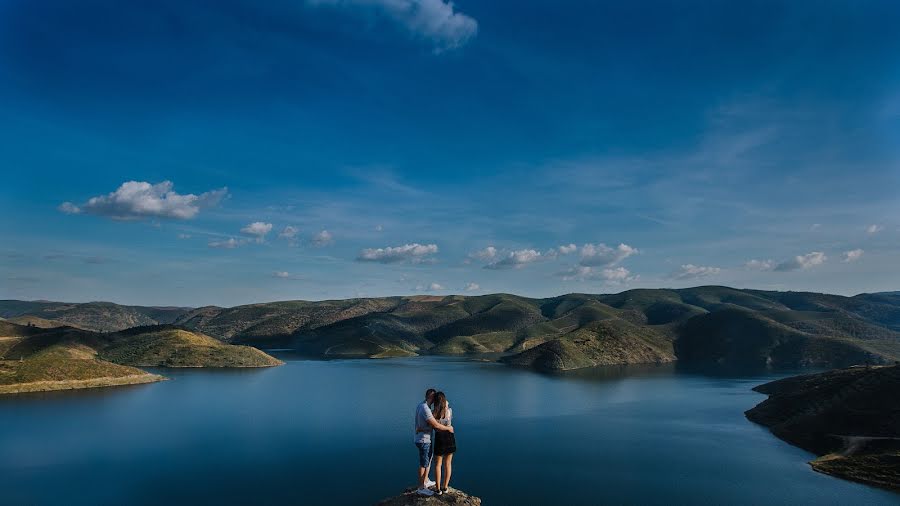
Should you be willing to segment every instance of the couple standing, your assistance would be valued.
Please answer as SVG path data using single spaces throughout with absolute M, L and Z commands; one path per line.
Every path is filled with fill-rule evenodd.
M 454 430 L 452 426 L 452 412 L 445 394 L 430 387 L 426 392 L 424 401 L 417 406 L 415 418 L 415 443 L 418 449 L 419 456 L 418 485 L 417 493 L 424 496 L 441 495 L 448 491 L 452 468 L 452 459 L 456 449 Z M 435 473 L 437 482 L 429 480 L 428 476 L 433 456 L 436 460 Z M 429 487 L 436 486 L 436 490 L 432 491 Z

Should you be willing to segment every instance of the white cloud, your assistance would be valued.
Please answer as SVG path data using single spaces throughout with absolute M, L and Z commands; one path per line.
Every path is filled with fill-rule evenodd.
M 691 264 L 682 264 L 679 269 L 672 273 L 670 277 L 674 279 L 681 280 L 695 279 L 705 277 L 717 275 L 721 272 L 721 269 L 717 267 L 707 266 L 699 266 Z
M 288 225 L 284 227 L 278 235 L 279 238 L 284 239 L 290 240 L 295 239 L 299 232 L 299 229 L 293 226 Z
M 607 283 L 615 285 L 636 280 L 637 276 L 631 274 L 629 270 L 623 267 L 607 268 L 599 268 L 587 266 L 573 266 L 573 267 L 558 274 L 564 280 L 569 281 L 576 280 L 580 281 L 589 280 L 601 280 Z
M 357 261 L 385 263 L 383 264 L 404 262 L 415 263 L 423 263 L 434 260 L 430 257 L 438 252 L 438 247 L 434 244 L 423 245 L 418 243 L 413 243 L 395 247 L 379 248 L 369 248 L 361 250 L 357 257 Z
M 290 280 L 298 280 L 302 278 L 297 275 L 292 274 L 287 271 L 274 271 L 272 276 L 279 279 Z
M 69 202 L 64 202 L 59 205 L 57 209 L 62 212 L 66 214 L 81 214 L 81 209 L 77 206 Z
M 376 225 L 374 230 L 377 232 L 381 232 L 384 230 L 383 226 L 379 224 L 380 225 Z
M 881 225 L 877 224 L 872 224 L 868 226 L 867 225 L 866 229 L 866 233 L 872 235 L 876 234 L 884 229 L 885 228 Z
M 776 265 L 774 261 L 770 259 L 762 260 L 753 259 L 748 261 L 744 264 L 745 268 L 755 270 L 766 271 L 770 271 L 775 269 Z
M 330 245 L 334 242 L 332 234 L 326 230 L 321 230 L 321 231 L 313 235 L 311 240 L 313 245 L 316 247 L 322 247 Z
M 815 223 L 810 226 L 810 231 L 815 231 L 821 228 L 822 225 L 819 223 Z
M 499 250 L 493 246 L 489 246 L 483 249 L 473 252 L 469 254 L 469 258 L 478 260 L 487 261 L 494 259 L 499 254 Z
M 272 230 L 273 226 L 271 223 L 257 222 L 253 222 L 240 229 L 241 232 L 245 234 L 255 236 L 255 240 L 259 243 L 263 242 L 266 235 Z
M 847 251 L 842 254 L 842 261 L 846 263 L 855 262 L 859 260 L 864 254 L 864 249 L 855 249 L 853 250 Z
M 79 206 L 69 202 L 62 203 L 58 208 L 61 212 L 69 214 L 85 213 L 122 220 L 133 220 L 147 218 L 190 219 L 195 217 L 201 209 L 215 206 L 227 196 L 227 187 L 199 194 L 179 194 L 173 191 L 173 183 L 169 181 L 153 184 L 146 182 L 128 181 L 109 194 L 90 198 L 87 202 Z
M 500 255 L 500 259 L 492 262 L 484 266 L 484 268 L 491 269 L 505 269 L 512 268 L 516 269 L 521 268 L 528 264 L 541 260 L 543 256 L 541 253 L 533 249 L 521 249 L 507 252 L 505 255 Z
M 244 240 L 238 240 L 234 238 L 230 238 L 226 240 L 209 241 L 208 245 L 210 248 L 223 249 L 232 249 L 236 248 L 245 244 L 247 242 Z
M 480 285 L 476 283 L 472 282 L 470 282 L 465 285 L 464 290 L 467 291 L 475 291 L 480 290 Z
M 557 251 L 561 254 L 565 255 L 566 254 L 574 253 L 578 249 L 577 245 L 573 244 L 569 244 L 567 245 L 562 245 L 557 248 Z
M 460 47 L 465 44 L 477 34 L 478 24 L 476 20 L 460 12 L 454 11 L 454 2 L 441 0 L 308 0 L 311 5 L 330 5 L 373 8 L 379 10 L 414 35 L 433 42 L 436 53 Z
M 189 234 L 183 233 L 179 233 L 177 236 L 178 238 L 183 240 L 190 239 L 192 236 Z
M 415 287 L 415 291 L 440 291 L 446 289 L 443 285 L 433 282 L 428 285 L 418 285 Z
M 774 270 L 776 271 L 783 272 L 805 269 L 824 264 L 827 258 L 823 252 L 811 252 L 811 253 L 796 256 L 777 265 Z
M 585 244 L 581 249 L 581 254 L 580 265 L 585 266 L 612 266 L 637 253 L 637 249 L 622 243 L 614 248 L 608 246 L 602 243 L 597 244 Z

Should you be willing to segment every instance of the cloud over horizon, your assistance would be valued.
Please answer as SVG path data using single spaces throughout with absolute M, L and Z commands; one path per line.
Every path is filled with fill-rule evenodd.
M 425 263 L 433 261 L 432 256 L 438 252 L 438 248 L 436 244 L 426 244 L 412 243 L 394 247 L 380 248 L 368 248 L 361 250 L 356 259 L 361 262 L 374 262 L 386 264 L 393 263 Z
M 778 272 L 786 272 L 798 270 L 803 270 L 824 264 L 828 257 L 822 252 L 814 252 L 816 251 L 803 255 L 798 255 L 777 265 L 774 270 Z
M 692 264 L 683 264 L 669 276 L 673 279 L 680 280 L 685 280 L 702 278 L 717 275 L 721 272 L 721 268 L 709 266 L 700 266 Z

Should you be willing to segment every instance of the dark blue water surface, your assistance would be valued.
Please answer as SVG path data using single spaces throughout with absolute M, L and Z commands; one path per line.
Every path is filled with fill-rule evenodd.
M 688 373 L 670 366 L 606 369 L 565 376 L 548 376 L 489 363 L 431 358 L 327 361 L 290 360 L 279 368 L 240 371 L 166 370 L 171 382 L 98 390 L 0 398 L 0 502 L 7 505 L 217 504 L 364 505 L 397 493 L 414 482 L 417 462 L 411 425 L 415 406 L 428 385 L 445 390 L 454 409 L 458 448 L 452 485 L 482 497 L 487 505 L 544 504 L 784 504 L 900 504 L 900 495 L 814 473 L 806 463 L 813 456 L 785 443 L 745 419 L 742 412 L 765 398 L 750 388 L 784 374 L 747 376 Z

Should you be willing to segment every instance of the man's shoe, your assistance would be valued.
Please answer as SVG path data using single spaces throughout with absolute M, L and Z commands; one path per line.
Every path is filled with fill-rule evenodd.
M 429 488 L 436 485 L 436 482 L 430 480 L 426 478 L 425 487 L 425 488 Z
M 430 496 L 434 495 L 434 492 L 427 488 L 419 488 L 416 493 L 419 495 L 426 496 Z

